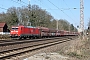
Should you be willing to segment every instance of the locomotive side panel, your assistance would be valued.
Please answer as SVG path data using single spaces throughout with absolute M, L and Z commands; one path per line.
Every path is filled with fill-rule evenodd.
M 29 29 L 26 27 L 21 27 L 21 37 L 23 38 L 28 37 L 29 33 Z
M 35 27 L 35 32 L 36 36 L 40 36 L 40 29 L 36 28 Z

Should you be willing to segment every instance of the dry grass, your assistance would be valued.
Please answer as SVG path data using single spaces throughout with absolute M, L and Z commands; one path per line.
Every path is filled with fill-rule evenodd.
M 1 35 L 0 33 L 0 39 L 10 39 L 10 35 Z
M 77 58 L 79 60 L 89 60 L 90 58 L 90 38 L 87 37 L 86 36 L 83 40 L 79 38 L 78 40 L 75 40 L 71 42 L 66 46 L 65 46 L 58 52 L 61 54 L 66 55 L 70 57 Z M 90 36 L 89 35 L 89 37 L 90 37 Z

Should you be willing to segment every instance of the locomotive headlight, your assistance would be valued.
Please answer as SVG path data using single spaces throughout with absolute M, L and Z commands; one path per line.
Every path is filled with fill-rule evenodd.
M 18 34 L 18 31 L 14 31 L 17 32 Z
M 12 30 L 11 32 L 13 32 Z

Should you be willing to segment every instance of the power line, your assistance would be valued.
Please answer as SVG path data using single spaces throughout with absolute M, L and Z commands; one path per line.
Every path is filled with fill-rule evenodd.
M 22 0 L 17 0 L 20 1 Z
M 57 8 L 67 16 L 73 20 L 73 19 L 62 10 L 49 0 L 48 0 L 51 4 Z
M 21 2 L 27 5 L 28 5 L 26 2 L 22 1 L 19 2 Z
M 28 5 L 28 4 L 22 1 L 23 0 L 17 0 L 23 3 Z M 41 0 L 37 0 L 40 2 L 41 4 Z M 52 10 L 51 8 L 48 10 Z M 33 1 L 37 2 L 35 0 Z M 14 2 L 18 3 L 15 1 L 14 1 Z M 56 9 L 52 9 L 54 10 L 56 10 Z M 62 9 L 63 9 L 63 8 L 62 7 Z
M 58 31 L 58 20 L 56 20 L 57 24 L 56 22 L 56 28 Z M 53 11 L 50 7 L 48 6 L 50 9 L 51 10 Z M 41 4 L 41 0 L 37 0 L 40 1 Z M 58 14 L 56 13 L 55 11 L 56 15 Z M 59 15 L 58 15 L 58 16 L 62 17 Z M 42 4 L 43 4 L 43 3 L 42 2 Z M 45 4 L 45 6 L 46 6 L 46 5 Z M 54 10 L 55 10 L 55 9 L 54 8 Z
M 9 9 L 3 8 L 6 6 L 2 7 L 0 7 L 0 9 L 7 10 Z M 0 4 L 2 6 L 4 5 L 2 5 Z
M 66 5 L 69 9 L 68 9 L 72 14 L 72 16 L 73 14 L 75 18 L 75 16 L 70 9 L 65 1 L 66 0 L 63 0 Z M 75 9 L 77 8 L 73 8 L 71 9 Z
M 8 9 L 1 7 L 0 8 L 1 9 L 8 10 Z
M 16 1 L 12 0 L 10 0 L 21 5 L 24 5 Z M 1 7 L 0 8 L 1 9 L 8 10 L 8 9 Z M 24 4 L 28 4 L 20 0 L 17 0 L 24 3 Z
M 45 10 L 52 10 L 54 12 L 55 12 L 56 15 L 59 14 L 54 11 L 53 10 L 57 10 L 58 9 L 53 9 L 48 6 L 49 8 Z M 41 0 L 37 0 L 40 2 L 41 4 Z M 43 3 L 42 2 L 42 4 L 43 4 Z M 45 6 L 46 6 L 46 5 L 45 4 Z
M 24 5 L 16 1 L 12 0 L 10 0 L 21 5 Z
M 46 9 L 43 10 L 58 10 L 56 9 L 52 9 L 48 6 L 50 8 Z M 42 1 L 41 0 L 37 0 L 40 2 L 40 5 L 42 4 L 41 3 L 43 4 Z M 46 5 L 42 5 L 43 6 L 45 7 Z M 37 2 L 34 0 L 33 0 L 33 1 Z M 57 14 L 56 13 L 56 15 L 57 15 Z

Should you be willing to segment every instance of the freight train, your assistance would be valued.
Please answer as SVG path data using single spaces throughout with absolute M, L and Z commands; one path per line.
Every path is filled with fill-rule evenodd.
M 44 38 L 49 37 L 53 37 L 66 36 L 73 36 L 78 35 L 78 32 L 72 32 L 61 30 L 52 29 L 44 27 L 36 27 L 28 26 L 24 26 L 20 25 L 22 26 L 12 26 L 10 33 L 11 38 L 17 38 L 21 39 L 24 38 L 22 39 L 31 38 L 42 38 L 46 37 Z

